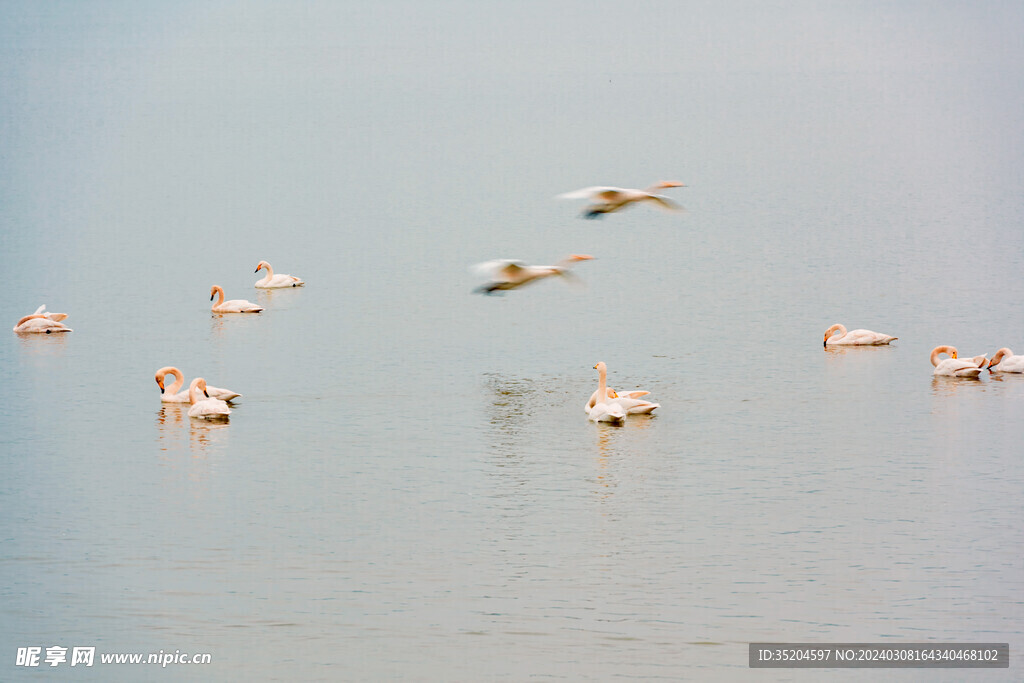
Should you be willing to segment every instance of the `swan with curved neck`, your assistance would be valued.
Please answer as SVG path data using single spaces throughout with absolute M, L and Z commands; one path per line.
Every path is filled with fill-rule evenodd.
M 225 296 L 223 288 L 215 284 L 211 289 L 210 301 L 217 297 L 219 299 L 212 305 L 211 310 L 216 313 L 257 313 L 265 309 L 255 304 L 246 300 L 231 300 L 225 301 Z
M 303 286 L 305 282 L 297 277 L 285 274 L 279 274 L 275 275 L 271 266 L 267 261 L 260 261 L 255 271 L 257 273 L 262 269 L 266 269 L 267 273 L 264 277 L 256 282 L 254 286 L 257 288 L 283 288 Z
M 823 346 L 836 345 L 885 345 L 899 338 L 885 334 L 863 329 L 856 329 L 848 332 L 843 324 L 833 324 L 824 334 Z
M 187 414 L 191 417 L 208 419 L 221 418 L 226 418 L 231 412 L 226 402 L 219 399 L 209 397 L 206 391 L 206 384 L 204 378 L 198 377 L 191 382 L 189 390 L 189 402 L 192 404 Z
M 168 403 L 191 403 L 190 390 L 181 391 L 184 384 L 184 376 L 178 368 L 171 366 L 166 366 L 155 372 L 155 380 L 161 391 L 161 401 Z M 206 385 L 205 390 L 208 396 L 225 401 L 240 397 L 239 393 L 228 390 Z M 173 383 L 165 388 L 164 379 L 169 374 L 174 377 Z
M 599 362 L 593 367 L 599 371 L 598 401 L 595 404 L 588 412 L 588 418 L 593 421 L 617 423 L 624 420 L 627 413 L 621 406 L 609 400 L 607 391 L 606 380 L 606 367 L 603 362 Z
M 988 369 L 995 372 L 1024 373 L 1024 355 L 1014 355 L 1009 348 L 1003 347 L 998 350 L 988 364 Z
M 942 345 L 934 348 L 930 355 L 930 360 L 934 367 L 933 375 L 961 377 L 978 377 L 984 364 L 984 356 L 969 359 L 959 359 L 957 350 L 954 346 Z M 940 360 L 941 354 L 946 354 L 950 357 Z
M 606 402 L 619 404 L 628 414 L 649 414 L 661 405 L 639 399 L 651 392 L 641 390 L 622 392 L 617 392 L 607 385 L 607 368 L 605 363 L 601 362 L 594 366 L 599 372 L 599 388 L 595 390 L 585 405 L 585 412 L 589 412 L 597 402 L 597 398 L 601 395 L 601 384 L 605 386 L 604 394 Z
M 616 212 L 635 203 L 644 202 L 651 202 L 670 210 L 683 210 L 680 206 L 663 195 L 655 194 L 658 190 L 677 187 L 685 187 L 682 183 L 675 181 L 661 181 L 643 190 L 622 188 L 606 186 L 595 186 L 557 195 L 557 198 L 570 199 L 590 199 L 593 203 L 585 208 L 580 217 L 591 219 L 597 218 L 605 214 Z

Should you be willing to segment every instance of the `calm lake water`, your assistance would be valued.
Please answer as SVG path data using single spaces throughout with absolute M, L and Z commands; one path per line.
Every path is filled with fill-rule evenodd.
M 491 679 L 878 680 L 878 671 L 749 671 L 747 642 L 1010 642 L 1011 670 L 973 672 L 978 679 L 1018 680 L 1024 636 L 1023 376 L 932 378 L 929 350 L 950 343 L 966 357 L 1008 346 L 1024 354 L 1024 197 L 1024 12 L 1013 3 L 868 3 L 828 9 L 817 3 L 641 3 L 632 8 L 604 1 L 493 6 L 466 2 L 0 3 L 0 254 L 7 284 L 0 317 L 9 326 L 42 303 L 69 314 L 70 335 L 0 336 L 0 540 L 0 679 L 111 680 L 486 680 Z M 573 252 L 597 257 L 576 267 L 583 286 L 548 280 L 502 297 L 474 297 L 470 264 L 499 257 L 549 264 Z M 16 667 L 18 647 L 95 646 L 98 653 L 210 652 L 213 664 L 200 666 Z M 552 197 L 591 184 L 643 187 L 663 178 L 687 183 L 668 192 L 689 210 L 677 215 L 642 206 L 592 222 L 578 219 L 582 204 Z M 179 405 L 161 405 L 152 374 L 164 364 L 242 393 L 228 424 L 199 424 Z M 613 387 L 647 389 L 662 408 L 619 427 L 589 423 L 582 410 L 603 359 Z M 899 336 L 893 347 L 822 350 L 821 335 L 835 321 Z M 300 290 L 256 291 L 253 269 L 261 258 L 309 283 Z M 259 316 L 211 316 L 210 285 L 267 307 Z M 889 680 L 963 680 L 955 671 L 887 671 Z

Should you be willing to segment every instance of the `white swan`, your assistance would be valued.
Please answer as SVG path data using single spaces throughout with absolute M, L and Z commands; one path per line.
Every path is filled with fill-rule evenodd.
M 997 351 L 988 365 L 988 369 L 995 372 L 1024 373 L 1024 355 L 1014 355 L 1010 349 L 1004 347 Z
M 225 295 L 222 287 L 215 285 L 211 288 L 211 293 L 210 300 L 219 295 L 218 301 L 211 306 L 211 310 L 216 313 L 257 313 L 265 309 L 255 304 L 245 300 L 231 300 L 225 301 Z
M 590 255 L 573 254 L 552 266 L 530 266 L 518 260 L 501 259 L 489 261 L 474 265 L 470 270 L 480 276 L 489 278 L 489 282 L 475 289 L 475 293 L 491 294 L 496 291 L 511 290 L 550 276 L 570 277 L 571 273 L 568 269 L 577 262 L 594 259 Z
M 595 369 L 599 369 L 599 386 L 597 394 L 599 398 L 595 405 L 588 410 L 588 417 L 591 421 L 617 423 L 622 422 L 626 416 L 626 410 L 618 404 L 613 402 L 608 402 L 606 382 L 606 375 L 599 367 L 605 364 L 599 363 L 594 366 Z
M 256 282 L 254 286 L 257 288 L 283 288 L 303 286 L 305 282 L 297 277 L 285 274 L 279 274 L 275 275 L 271 266 L 267 261 L 260 261 L 255 271 L 253 271 L 258 273 L 261 269 L 265 268 L 267 272 L 266 276 Z
M 662 181 L 644 190 L 602 186 L 589 187 L 557 195 L 556 198 L 569 199 L 591 199 L 594 203 L 586 207 L 580 216 L 590 219 L 597 218 L 604 214 L 618 211 L 634 203 L 650 201 L 670 210 L 681 210 L 682 208 L 665 196 L 654 194 L 656 190 L 675 187 L 685 187 L 682 183 L 674 181 Z
M 226 402 L 219 399 L 209 397 L 206 392 L 206 384 L 204 378 L 196 378 L 190 383 L 189 394 L 191 406 L 188 412 L 189 417 L 208 419 L 226 418 L 231 412 Z
M 171 366 L 166 366 L 155 372 L 155 379 L 161 391 L 161 401 L 168 403 L 190 403 L 190 390 L 179 391 L 184 384 L 184 376 L 178 368 Z M 205 390 L 207 395 L 213 398 L 228 401 L 241 396 L 239 393 L 206 385 Z M 164 379 L 167 374 L 173 375 L 174 381 L 171 385 L 165 388 Z
M 42 304 L 33 314 L 21 318 L 15 325 L 13 331 L 19 333 L 42 333 L 49 334 L 55 332 L 69 332 L 74 330 L 61 323 L 69 316 L 65 313 L 45 312 L 46 304 Z
M 641 400 L 640 397 L 647 395 L 651 392 L 641 390 L 622 392 L 616 392 L 611 388 L 606 386 L 607 369 L 605 362 L 600 362 L 594 366 L 599 372 L 599 387 L 591 396 L 585 406 L 585 412 L 589 412 L 596 403 L 601 391 L 601 384 L 605 385 L 605 402 L 618 404 L 629 414 L 649 414 L 661 405 L 659 404 Z
M 984 364 L 984 356 L 977 357 L 970 359 L 959 359 L 957 349 L 951 346 L 938 346 L 932 350 L 930 359 L 934 367 L 933 375 L 963 377 L 978 377 Z M 949 358 L 939 361 L 939 355 L 944 353 L 949 354 Z
M 844 325 L 834 324 L 824 333 L 824 346 L 833 345 L 883 345 L 887 344 L 899 338 L 884 334 L 863 329 L 856 329 L 848 332 Z

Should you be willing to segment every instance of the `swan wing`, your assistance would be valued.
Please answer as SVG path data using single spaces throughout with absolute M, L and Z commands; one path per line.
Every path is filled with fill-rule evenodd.
M 621 188 L 606 186 L 594 186 L 556 195 L 556 198 L 565 199 L 601 199 L 607 201 L 615 199 L 621 196 L 625 191 Z

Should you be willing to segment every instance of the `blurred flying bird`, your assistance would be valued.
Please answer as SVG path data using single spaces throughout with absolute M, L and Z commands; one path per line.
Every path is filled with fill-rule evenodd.
M 484 262 L 471 267 L 471 271 L 479 276 L 488 278 L 490 281 L 473 290 L 475 293 L 492 294 L 496 291 L 515 289 L 540 279 L 552 276 L 573 277 L 569 268 L 578 262 L 593 259 L 588 255 L 573 254 L 552 266 L 530 266 L 518 260 L 501 259 Z
M 684 208 L 662 195 L 654 194 L 656 190 L 675 187 L 686 187 L 682 183 L 674 181 L 662 181 L 644 190 L 601 186 L 589 187 L 574 191 L 557 195 L 556 198 L 570 199 L 588 199 L 595 202 L 585 208 L 580 217 L 591 219 L 597 218 L 604 214 L 618 211 L 634 203 L 650 201 L 670 210 L 680 210 Z

